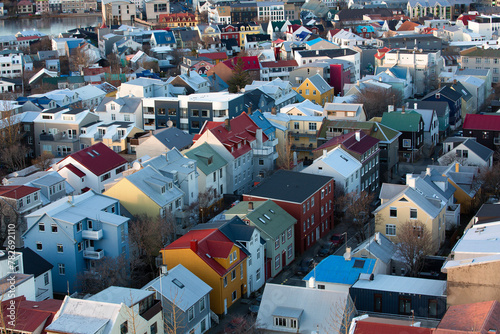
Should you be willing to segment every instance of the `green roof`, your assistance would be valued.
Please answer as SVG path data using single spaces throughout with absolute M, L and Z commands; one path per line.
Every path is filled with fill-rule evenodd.
M 84 77 L 82 76 L 67 76 L 65 77 L 46 77 L 42 79 L 42 82 L 54 85 L 56 85 L 61 82 L 67 82 L 72 84 L 79 83 L 84 83 Z
M 246 219 L 250 220 L 258 229 L 264 232 L 274 239 L 280 236 L 283 232 L 296 223 L 296 219 L 271 200 L 265 201 L 253 201 L 253 211 L 248 211 L 249 201 L 242 201 L 224 213 L 227 215 L 237 215 L 239 216 L 246 215 Z
M 342 128 L 348 130 L 362 130 L 366 132 L 372 137 L 384 142 L 387 141 L 391 141 L 401 133 L 385 125 L 375 122 L 369 121 L 361 122 L 363 121 L 347 120 L 343 120 L 325 120 L 323 124 L 318 133 L 318 138 L 326 138 L 328 127 Z
M 381 123 L 384 125 L 396 130 L 406 132 L 412 132 L 418 129 L 419 123 L 421 119 L 421 115 L 418 113 L 413 111 L 409 111 L 404 113 L 400 112 L 384 112 Z
M 185 156 L 191 159 L 196 160 L 198 169 L 199 168 L 206 176 L 218 170 L 224 166 L 227 165 L 227 161 L 219 154 L 209 145 L 209 144 L 205 143 L 201 145 L 184 152 L 183 152 Z

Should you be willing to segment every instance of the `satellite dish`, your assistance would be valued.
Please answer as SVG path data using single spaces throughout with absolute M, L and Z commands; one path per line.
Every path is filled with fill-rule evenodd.
M 170 120 L 168 120 L 167 123 L 167 127 L 169 128 L 173 126 L 173 122 Z

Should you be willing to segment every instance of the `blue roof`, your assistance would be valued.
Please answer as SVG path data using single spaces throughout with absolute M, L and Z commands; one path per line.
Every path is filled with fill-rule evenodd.
M 319 37 L 317 38 L 306 42 L 304 43 L 308 45 L 309 46 L 311 46 L 319 42 L 324 41 L 329 43 L 333 45 L 333 43 L 329 42 L 329 41 Z
M 70 50 L 75 48 L 79 46 L 85 40 L 81 39 L 76 39 L 74 40 L 70 40 L 66 41 L 67 45 Z
M 275 132 L 276 128 L 267 120 L 261 112 L 257 110 L 252 113 L 253 114 L 248 116 L 261 128 L 268 138 L 273 139 L 275 138 Z
M 366 273 L 372 273 L 376 262 L 375 259 L 352 257 L 350 261 L 346 261 L 343 256 L 331 255 L 319 263 L 316 268 L 306 275 L 303 280 L 307 281 L 315 275 L 316 282 L 322 282 L 353 285 L 358 280 L 359 274 Z M 355 265 L 360 266 L 355 268 Z
M 375 32 L 374 27 L 370 26 L 362 25 L 363 26 L 358 26 L 355 28 L 356 32 L 361 33 L 363 28 L 367 29 L 366 30 L 366 32 Z
M 156 41 L 156 44 L 160 45 L 165 44 L 175 44 L 175 38 L 173 32 L 169 31 L 163 31 L 161 32 L 154 32 L 153 34 Z
M 297 38 L 301 40 L 305 39 L 309 34 L 310 36 L 310 33 L 305 31 L 301 32 L 301 33 L 297 35 Z
M 151 70 L 144 70 L 144 71 L 136 73 L 137 78 L 144 77 L 148 78 L 161 79 L 159 75 L 155 73 L 150 71 Z

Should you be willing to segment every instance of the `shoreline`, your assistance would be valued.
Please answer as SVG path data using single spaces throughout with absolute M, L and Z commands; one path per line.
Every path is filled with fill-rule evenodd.
M 29 19 L 39 20 L 57 18 L 82 17 L 86 17 L 90 16 L 95 17 L 93 16 L 98 17 L 102 16 L 102 12 L 95 12 L 91 13 L 69 13 L 55 14 L 29 15 L 7 16 L 1 16 L 0 19 L 3 20 L 8 20 Z

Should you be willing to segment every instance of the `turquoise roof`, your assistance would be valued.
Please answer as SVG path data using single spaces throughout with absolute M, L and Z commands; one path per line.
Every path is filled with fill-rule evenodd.
M 420 114 L 413 111 L 409 111 L 404 113 L 400 112 L 384 112 L 381 123 L 384 125 L 389 127 L 398 131 L 407 132 L 417 132 L 418 130 L 419 123 L 422 118 Z
M 191 159 L 196 160 L 197 166 L 205 175 L 209 175 L 214 172 L 227 165 L 227 161 L 219 154 L 208 144 L 204 142 L 204 144 L 184 152 L 183 152 L 185 156 Z

